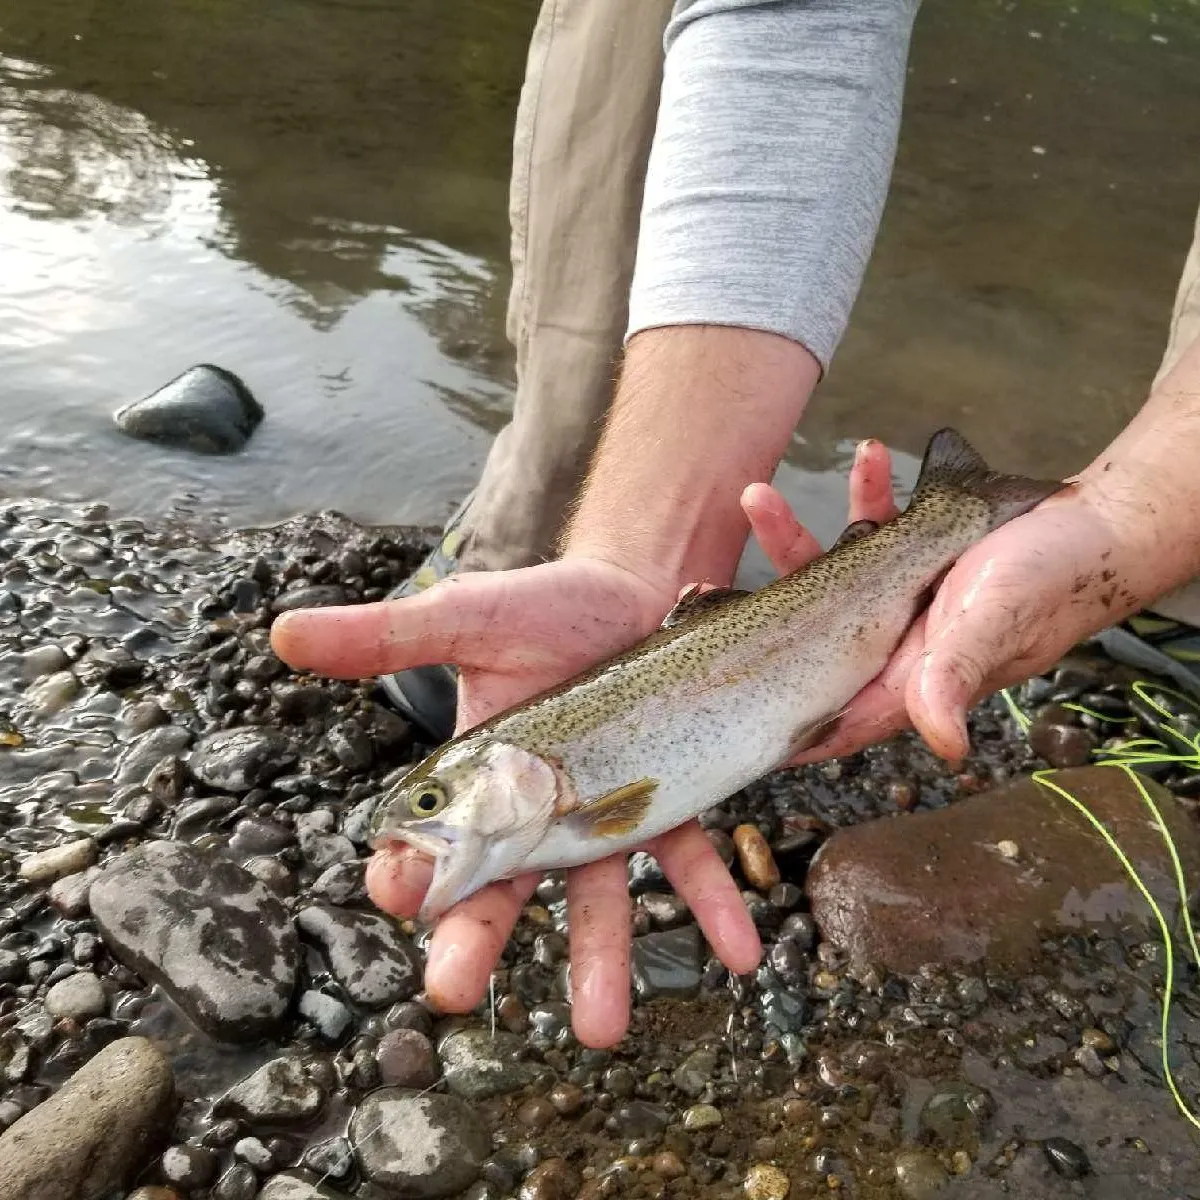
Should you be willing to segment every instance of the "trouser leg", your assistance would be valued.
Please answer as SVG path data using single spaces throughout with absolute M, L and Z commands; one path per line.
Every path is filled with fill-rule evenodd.
M 506 329 L 515 348 L 518 384 L 512 420 L 495 440 L 462 528 L 460 570 L 503 569 L 527 565 L 553 557 L 554 543 L 594 450 L 611 399 L 625 327 L 645 175 L 661 89 L 663 33 L 672 8 L 671 0 L 544 0 L 531 43 L 515 126 L 510 205 L 513 277 Z

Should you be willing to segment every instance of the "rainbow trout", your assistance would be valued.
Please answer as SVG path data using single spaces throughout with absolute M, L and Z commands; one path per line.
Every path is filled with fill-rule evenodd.
M 754 592 L 719 590 L 683 596 L 658 630 L 626 651 L 492 718 L 442 745 L 380 797 L 372 821 L 372 846 L 407 843 L 436 860 L 420 917 L 430 922 L 484 885 L 525 872 L 570 867 L 632 848 L 699 815 L 828 735 L 853 697 L 880 672 L 948 569 L 974 543 L 1063 487 L 1063 483 L 994 473 L 957 431 L 943 428 L 928 444 L 913 497 L 905 511 L 883 526 L 857 521 L 823 556 Z

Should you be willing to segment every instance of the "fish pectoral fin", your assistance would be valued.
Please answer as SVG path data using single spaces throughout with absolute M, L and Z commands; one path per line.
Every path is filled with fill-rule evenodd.
M 621 836 L 631 832 L 644 820 L 659 782 L 649 778 L 644 778 L 618 788 L 577 809 L 572 815 L 587 826 L 587 836 L 604 838 Z
M 843 710 L 802 727 L 793 734 L 788 747 L 788 759 L 819 744 L 835 731 L 848 709 Z
M 721 587 L 715 587 L 705 591 L 700 590 L 702 585 L 693 583 L 681 596 L 664 618 L 660 627 L 665 629 L 679 624 L 682 620 L 714 607 L 719 606 L 749 594 L 747 590 Z
M 863 519 L 853 522 L 845 528 L 835 541 L 831 549 L 848 544 L 877 531 L 880 523 L 867 519 Z

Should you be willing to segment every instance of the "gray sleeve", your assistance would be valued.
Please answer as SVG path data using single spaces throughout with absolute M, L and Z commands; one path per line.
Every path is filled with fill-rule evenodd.
M 631 291 L 628 335 L 655 326 L 704 323 L 762 329 L 798 340 L 826 367 L 845 330 L 876 235 L 887 192 L 898 137 L 909 41 L 919 0 L 677 0 L 665 36 L 666 57 L 658 121 L 649 161 L 635 271 Z

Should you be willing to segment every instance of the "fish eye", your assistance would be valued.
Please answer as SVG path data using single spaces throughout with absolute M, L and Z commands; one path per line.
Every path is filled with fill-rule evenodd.
M 435 815 L 445 806 L 448 798 L 444 789 L 434 781 L 428 781 L 416 786 L 410 794 L 409 803 L 413 815 L 417 817 L 427 817 Z

